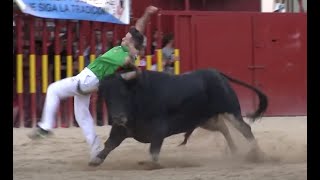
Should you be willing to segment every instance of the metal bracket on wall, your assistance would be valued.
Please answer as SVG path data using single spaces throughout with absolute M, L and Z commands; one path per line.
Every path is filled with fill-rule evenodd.
M 265 48 L 265 43 L 263 42 L 255 42 L 254 45 L 255 48 Z
M 252 70 L 255 69 L 265 69 L 265 66 L 259 65 L 255 66 L 248 66 L 248 69 Z

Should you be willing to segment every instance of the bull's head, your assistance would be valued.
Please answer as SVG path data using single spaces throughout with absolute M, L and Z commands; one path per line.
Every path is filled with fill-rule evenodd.
M 137 74 L 134 70 L 133 72 L 122 73 L 120 74 L 118 73 L 112 76 L 109 76 L 102 80 L 100 84 L 99 91 L 101 96 L 105 99 L 109 115 L 112 119 L 112 122 L 116 124 L 123 125 L 127 122 L 130 109 L 130 96 L 131 96 L 133 92 L 133 88 L 136 81 Z

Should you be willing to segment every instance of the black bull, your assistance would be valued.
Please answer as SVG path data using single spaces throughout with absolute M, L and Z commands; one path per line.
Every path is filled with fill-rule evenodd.
M 225 120 L 231 123 L 236 129 L 240 131 L 247 140 L 255 145 L 254 149 L 258 149 L 255 139 L 250 127 L 242 118 L 240 105 L 237 95 L 230 85 L 228 81 L 244 86 L 254 91 L 259 96 L 259 107 L 254 113 L 248 116 L 254 121 L 266 111 L 268 104 L 267 96 L 256 88 L 226 75 L 213 69 L 204 69 L 176 76 L 170 75 L 164 73 L 149 71 L 143 71 L 139 74 L 132 72 L 112 75 L 102 80 L 99 89 L 100 96 L 104 98 L 108 108 L 109 119 L 111 123 L 112 127 L 109 137 L 105 143 L 104 149 L 98 154 L 97 158 L 88 164 L 94 166 L 100 165 L 111 151 L 121 144 L 124 139 L 131 137 L 142 143 L 150 143 L 150 153 L 152 157 L 152 163 L 157 164 L 160 151 L 164 139 L 169 136 L 180 133 L 185 133 L 185 141 L 181 144 L 185 144 L 187 139 L 195 128 L 199 127 L 213 131 L 220 131 L 225 137 L 229 147 L 232 152 L 236 152 L 236 147 L 226 124 Z

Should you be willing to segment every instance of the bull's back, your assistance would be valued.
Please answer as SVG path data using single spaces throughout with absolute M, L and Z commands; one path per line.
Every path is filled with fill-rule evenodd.
M 144 75 L 144 83 L 146 88 L 139 92 L 145 92 L 144 97 L 142 94 L 138 97 L 143 97 L 148 100 L 140 101 L 144 106 L 143 111 L 137 112 L 141 116 L 140 120 L 141 124 L 138 125 L 139 127 L 148 124 L 149 119 L 155 118 L 160 116 L 165 119 L 169 134 L 184 132 L 195 127 L 210 116 L 208 104 L 209 104 L 206 87 L 206 84 L 201 73 L 195 72 L 187 74 L 175 76 L 157 72 L 147 72 Z M 141 119 L 145 119 L 143 122 Z
M 203 75 L 204 80 L 207 84 L 206 87 L 212 113 L 216 114 L 223 113 L 227 112 L 236 115 L 241 114 L 240 106 L 238 98 L 236 93 L 232 87 L 229 81 L 225 77 L 220 74 L 220 72 L 214 69 L 204 69 L 206 70 L 202 70 L 198 71 Z
M 200 103 L 205 97 L 206 91 L 205 82 L 200 73 L 194 72 L 188 74 L 178 75 L 170 75 L 163 73 L 155 72 L 151 71 L 147 71 L 147 75 L 144 80 L 145 84 L 149 84 L 150 85 L 145 87 L 147 87 L 148 91 L 147 95 L 151 95 L 154 102 L 160 102 L 168 107 L 176 106 L 181 104 L 183 102 L 190 100 Z
M 152 130 L 153 119 L 157 118 L 161 119 L 168 130 L 168 135 L 170 135 L 185 132 L 198 126 L 212 117 L 220 113 L 229 112 L 234 112 L 239 110 L 238 102 L 235 93 L 232 89 L 227 80 L 218 73 L 220 72 L 213 70 L 198 70 L 190 73 L 176 76 L 174 76 L 163 73 L 148 71 L 144 72 L 142 80 L 143 88 L 138 91 L 141 94 L 137 96 L 138 98 L 140 108 L 136 106 L 136 119 L 138 120 L 136 123 L 137 133 L 140 133 L 140 137 L 146 137 L 153 132 L 145 129 Z

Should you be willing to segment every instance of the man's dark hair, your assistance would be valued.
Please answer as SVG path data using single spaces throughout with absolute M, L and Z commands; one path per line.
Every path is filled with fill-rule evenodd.
M 141 50 L 143 46 L 144 37 L 135 27 L 131 27 L 129 30 L 130 35 L 131 34 L 133 42 L 134 42 L 134 46 L 137 50 Z

